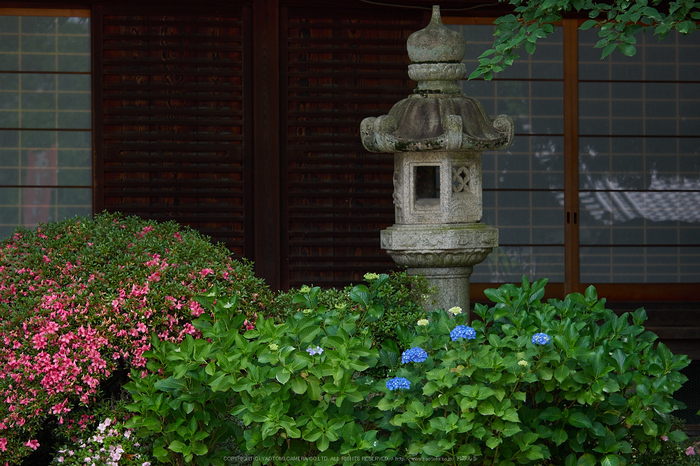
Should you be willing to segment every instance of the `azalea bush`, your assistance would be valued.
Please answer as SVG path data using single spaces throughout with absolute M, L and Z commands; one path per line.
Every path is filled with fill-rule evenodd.
M 619 316 L 607 308 L 591 286 L 584 295 L 573 293 L 563 300 L 542 302 L 546 280 L 507 286 L 485 292 L 495 306 L 476 305 L 473 322 L 460 308 L 435 311 L 396 329 L 396 339 L 374 344 L 365 323 L 383 319 L 383 307 L 375 301 L 387 277 L 370 277 L 369 285 L 354 289 L 352 313 L 322 306 L 314 288 L 303 288 L 294 299 L 301 309 L 280 324 L 271 318 L 259 318 L 253 330 L 239 333 L 243 317 L 230 312 L 238 303 L 214 293 L 199 300 L 208 311 L 193 323 L 203 338 L 188 337 L 181 344 L 161 343 L 146 353 L 152 373 L 127 385 L 135 400 L 130 427 L 139 427 L 138 434 L 154 438 L 159 460 L 173 464 L 224 464 L 234 454 L 218 447 L 226 435 L 238 443 L 238 457 L 249 455 L 260 464 L 401 464 L 411 460 L 439 464 L 582 466 L 642 465 L 641 455 L 653 456 L 670 442 L 677 446 L 688 439 L 681 430 L 672 429 L 670 413 L 681 406 L 671 396 L 686 379 L 679 371 L 689 363 L 687 356 L 674 355 L 642 326 L 647 316 L 643 309 Z M 384 367 L 389 374 L 379 379 L 368 374 L 376 367 Z M 225 422 L 225 413 L 238 417 L 239 423 Z
M 205 311 L 193 297 L 215 286 L 238 300 L 237 311 L 243 316 L 242 325 L 251 327 L 258 313 L 270 302 L 271 295 L 261 280 L 254 277 L 251 264 L 232 260 L 224 245 L 214 245 L 195 231 L 171 223 L 161 223 L 113 214 L 101 214 L 92 219 L 78 218 L 42 225 L 33 230 L 20 229 L 10 238 L 0 243 L 0 340 L 4 343 L 0 353 L 0 397 L 5 401 L 0 407 L 0 464 L 17 464 L 34 451 L 42 449 L 38 435 L 42 431 L 70 421 L 75 406 L 93 404 L 103 396 L 106 381 L 119 380 L 118 374 L 134 367 L 145 373 L 146 360 L 142 354 L 151 348 L 151 334 L 159 340 L 179 343 L 188 335 L 200 335 L 190 322 Z

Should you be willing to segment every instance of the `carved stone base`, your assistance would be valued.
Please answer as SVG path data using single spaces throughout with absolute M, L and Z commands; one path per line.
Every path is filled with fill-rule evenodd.
M 407 269 L 408 274 L 416 276 L 419 275 L 425 277 L 431 286 L 436 287 L 436 294 L 432 297 L 436 300 L 432 303 L 428 304 L 428 308 L 433 309 L 449 309 L 454 306 L 458 306 L 462 308 L 463 312 L 469 313 L 470 303 L 469 279 L 472 273 L 473 268 L 469 266 L 467 267 L 438 267 L 434 268 L 424 267 L 412 267 Z
M 434 309 L 448 309 L 454 306 L 460 306 L 467 313 L 470 307 L 469 281 L 474 265 L 482 262 L 498 243 L 498 229 L 478 222 L 468 224 L 424 225 L 395 225 L 380 232 L 381 245 L 398 265 L 407 266 L 409 275 L 421 275 L 426 277 L 431 285 L 437 288 L 437 302 L 430 307 Z

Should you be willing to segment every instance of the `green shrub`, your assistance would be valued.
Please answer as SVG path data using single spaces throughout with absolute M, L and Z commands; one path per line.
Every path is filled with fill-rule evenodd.
M 375 345 L 379 346 L 383 341 L 396 339 L 396 329 L 407 322 L 414 322 L 425 316 L 424 303 L 430 303 L 435 292 L 423 276 L 409 276 L 405 269 L 384 274 L 367 273 L 365 279 L 370 288 L 365 285 L 350 285 L 341 290 L 305 286 L 300 289 L 278 294 L 275 298 L 274 303 L 267 311 L 275 317 L 277 322 L 283 322 L 289 317 L 309 307 L 320 313 L 330 309 L 357 313 L 361 304 L 352 298 L 353 293 L 364 292 L 375 293 L 370 297 L 373 305 L 383 308 L 383 315 L 381 319 L 366 323 Z
M 233 436 L 242 452 L 265 464 L 399 464 L 417 460 L 423 464 L 589 466 L 640 465 L 639 454 L 658 453 L 666 442 L 681 443 L 687 439 L 683 431 L 671 429 L 671 412 L 680 406 L 671 397 L 686 379 L 679 371 L 688 364 L 688 357 L 674 355 L 642 326 L 647 316 L 643 309 L 618 317 L 592 289 L 543 304 L 545 280 L 486 291 L 496 306 L 475 305 L 476 319 L 468 326 L 468 316 L 458 308 L 437 311 L 396 332 L 398 341 L 385 340 L 379 350 L 364 329 L 383 318 L 383 306 L 376 301 L 387 278 L 370 276 L 370 287 L 356 286 L 350 296 L 356 306 L 344 311 L 319 305 L 319 291 L 305 287 L 293 300 L 301 309 L 282 323 L 260 317 L 254 329 L 241 335 L 238 329 L 243 318 L 230 312 L 237 302 L 211 296 L 201 302 L 210 312 L 193 322 L 204 338 L 187 337 L 181 345 L 154 342 L 154 350 L 147 353 L 152 374 L 127 386 L 136 401 L 131 426 L 139 427 L 139 435 L 154 435 L 158 457 L 174 464 L 178 461 L 223 465 L 225 450 L 209 456 L 215 436 Z M 221 421 L 225 412 L 239 417 L 246 429 L 224 422 L 216 432 L 209 428 L 213 419 Z M 370 369 L 382 366 L 390 373 L 380 381 L 366 375 Z
M 148 352 L 150 373 L 142 379 L 135 370 L 127 387 L 136 402 L 130 407 L 136 414 L 128 424 L 146 438 L 153 437 L 154 455 L 161 461 L 173 465 L 195 462 L 200 465 L 223 465 L 232 452 L 223 448 L 223 444 L 232 437 L 237 441 L 240 451 L 266 456 L 316 456 L 341 440 L 344 426 L 354 425 L 355 404 L 363 401 L 370 394 L 370 386 L 356 375 L 376 365 L 378 350 L 374 348 L 367 325 L 378 320 L 383 315 L 383 307 L 373 300 L 388 277 L 384 275 L 371 280 L 369 288 L 360 284 L 349 294 L 356 307 L 339 306 L 328 309 L 319 304 L 320 289 L 307 287 L 292 300 L 303 309 L 278 325 L 274 318 L 259 318 L 255 328 L 242 335 L 238 332 L 244 316 L 231 312 L 238 302 L 220 297 L 216 289 L 198 300 L 213 313 L 203 313 L 193 324 L 203 336 L 197 339 L 188 336 L 180 346 L 170 342 L 153 342 L 153 349 Z M 248 428 L 244 431 L 225 417 L 225 412 L 238 416 Z M 332 460 L 319 464 L 337 464 Z
M 491 308 L 477 304 L 474 311 L 479 318 L 468 327 L 465 315 L 456 315 L 454 320 L 443 314 L 431 314 L 431 325 L 419 328 L 411 340 L 414 346 L 424 348 L 429 356 L 420 364 L 412 363 L 401 366 L 395 374 L 411 382 L 411 389 L 394 391 L 377 405 L 387 416 L 383 428 L 392 433 L 402 432 L 406 454 L 456 459 L 459 464 L 496 464 L 504 466 L 517 464 L 578 465 L 633 465 L 631 438 L 635 438 L 639 450 L 659 451 L 663 435 L 676 442 L 686 440 L 682 431 L 670 431 L 669 413 L 680 406 L 671 397 L 686 379 L 679 371 L 689 363 L 687 356 L 675 356 L 662 344 L 655 345 L 656 336 L 642 327 L 647 315 L 643 309 L 620 316 L 605 308 L 605 300 L 599 300 L 591 286 L 584 295 L 574 293 L 562 301 L 541 302 L 546 281 L 541 280 L 531 285 L 524 279 L 521 287 L 505 285 L 497 290 L 487 290 L 487 296 L 497 304 Z
M 34 230 L 21 229 L 0 244 L 0 339 L 4 344 L 0 352 L 0 395 L 5 402 L 0 407 L 0 464 L 15 464 L 40 447 L 37 436 L 41 429 L 69 419 L 76 404 L 92 404 L 99 398 L 105 381 L 119 378 L 118 373 L 129 367 L 145 368 L 144 352 L 150 348 L 152 331 L 161 340 L 180 342 L 187 335 L 199 335 L 189 322 L 205 310 L 192 298 L 214 286 L 238 298 L 238 309 L 251 326 L 257 312 L 269 303 L 271 295 L 261 280 L 255 278 L 250 263 L 233 261 L 225 247 L 214 245 L 195 231 L 181 228 L 175 223 L 160 223 L 112 214 L 101 214 L 92 219 L 77 218 L 39 226 Z

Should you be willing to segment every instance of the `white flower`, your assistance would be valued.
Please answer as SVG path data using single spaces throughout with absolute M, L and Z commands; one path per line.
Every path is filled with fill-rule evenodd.
M 522 366 L 525 367 L 523 366 L 528 366 L 528 362 L 524 360 L 520 360 L 518 363 L 518 365 Z
M 462 313 L 462 309 L 460 307 L 456 306 L 449 309 L 448 308 L 448 312 L 456 316 Z
M 427 326 L 429 323 L 428 319 L 421 319 L 417 321 L 417 325 L 420 326 Z

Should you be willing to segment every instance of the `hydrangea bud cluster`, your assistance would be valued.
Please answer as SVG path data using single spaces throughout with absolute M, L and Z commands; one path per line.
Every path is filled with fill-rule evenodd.
M 473 328 L 468 326 L 458 325 L 450 332 L 450 336 L 452 341 L 456 341 L 460 339 L 465 339 L 470 340 L 476 338 L 476 332 Z
M 411 362 L 420 363 L 424 362 L 427 358 L 427 352 L 420 347 L 416 347 L 410 349 L 403 352 L 401 360 L 404 364 Z
M 550 343 L 551 341 L 551 337 L 545 333 L 536 333 L 532 338 L 532 344 L 537 345 L 546 345 Z
M 399 389 L 410 389 L 410 381 L 403 377 L 396 377 L 391 379 L 386 382 L 386 387 L 391 391 Z

